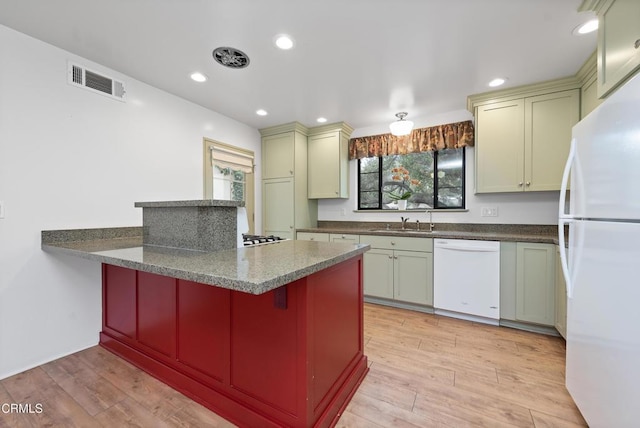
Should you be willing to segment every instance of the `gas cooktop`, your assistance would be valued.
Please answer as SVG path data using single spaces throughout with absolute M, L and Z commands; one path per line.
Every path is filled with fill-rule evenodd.
M 243 242 L 245 247 L 249 246 L 253 246 L 263 244 L 267 244 L 276 243 L 287 239 L 272 235 L 265 236 L 267 235 L 255 235 L 243 234 Z

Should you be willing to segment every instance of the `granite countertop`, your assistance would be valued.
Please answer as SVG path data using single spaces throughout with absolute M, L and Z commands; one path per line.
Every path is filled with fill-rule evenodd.
M 297 229 L 297 232 L 368 235 L 391 236 L 398 236 L 454 239 L 487 240 L 521 242 L 532 242 L 558 244 L 557 226 L 545 226 L 537 227 L 514 225 L 496 225 L 496 227 L 470 227 L 466 230 L 455 230 L 439 229 L 450 225 L 436 224 L 433 232 L 428 231 L 428 224 L 420 223 L 421 231 L 417 231 L 415 223 L 408 224 L 406 229 L 402 230 L 395 223 L 388 231 L 385 226 L 375 226 L 367 223 L 339 225 L 337 221 L 314 228 Z M 456 224 L 450 226 L 460 229 L 465 225 Z
M 209 252 L 148 245 L 142 243 L 142 228 L 112 228 L 63 231 L 42 231 L 42 249 L 48 252 L 65 254 L 109 264 L 254 294 L 262 294 L 361 254 L 369 249 L 369 245 L 357 244 L 342 244 L 308 241 L 282 241 L 272 244 L 235 249 Z
M 191 207 L 244 207 L 245 203 L 241 201 L 221 200 L 211 199 L 205 199 L 201 200 L 192 200 L 170 201 L 149 201 L 135 202 L 134 207 L 151 208 L 168 208 Z

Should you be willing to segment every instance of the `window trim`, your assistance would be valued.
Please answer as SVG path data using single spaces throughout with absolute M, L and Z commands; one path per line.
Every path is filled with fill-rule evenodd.
M 461 185 L 462 197 L 462 205 L 457 207 L 439 207 L 437 195 L 438 187 L 438 151 L 433 151 L 434 167 L 434 206 L 431 208 L 409 208 L 405 211 L 429 211 L 440 210 L 444 211 L 451 210 L 466 210 L 466 151 L 464 147 L 461 147 L 462 157 L 462 181 Z M 382 191 L 378 188 L 378 207 L 374 208 L 365 208 L 361 207 L 361 177 L 360 166 L 361 160 L 359 157 L 357 164 L 357 211 L 372 212 L 370 211 L 385 212 L 392 212 L 398 210 L 386 209 L 382 208 Z M 382 160 L 383 156 L 377 156 L 379 164 L 378 169 L 378 184 L 382 183 Z
M 229 151 L 237 152 L 253 158 L 255 163 L 255 153 L 251 150 L 246 149 L 224 143 L 204 137 L 203 140 L 203 199 L 213 199 L 213 166 L 211 158 L 211 147 L 214 146 L 227 149 Z M 255 227 L 255 172 L 250 173 L 245 173 L 245 192 L 246 198 L 245 202 L 249 223 L 249 233 L 254 233 Z

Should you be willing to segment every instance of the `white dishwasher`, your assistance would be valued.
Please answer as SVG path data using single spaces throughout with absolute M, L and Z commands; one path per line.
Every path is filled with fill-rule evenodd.
M 497 325 L 500 317 L 499 305 L 500 301 L 500 243 L 496 241 L 464 240 L 458 239 L 436 239 L 434 241 L 434 303 L 435 313 L 448 316 Z

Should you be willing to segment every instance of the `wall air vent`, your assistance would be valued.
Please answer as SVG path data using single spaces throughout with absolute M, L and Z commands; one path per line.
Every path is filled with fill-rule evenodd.
M 126 93 L 123 82 L 118 81 L 94 71 L 89 70 L 85 67 L 80 65 L 74 64 L 70 62 L 68 68 L 68 82 L 73 85 L 87 89 L 110 97 L 111 98 L 124 102 Z

